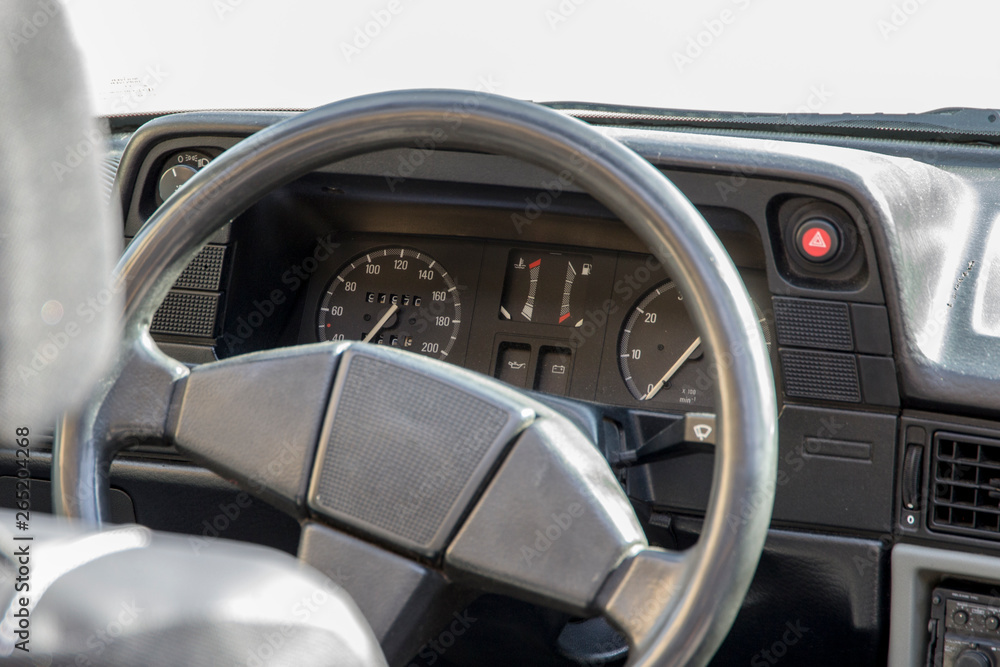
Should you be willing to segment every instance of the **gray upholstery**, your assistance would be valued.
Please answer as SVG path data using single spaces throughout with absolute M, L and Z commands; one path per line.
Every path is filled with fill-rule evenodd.
M 121 226 L 102 200 L 98 163 L 105 140 L 92 118 L 78 53 L 70 36 L 65 14 L 55 0 L 2 0 L 0 8 L 0 254 L 0 443 L 10 443 L 16 426 L 48 426 L 63 409 L 80 400 L 108 363 L 115 337 L 120 297 L 111 286 L 110 277 L 121 241 Z
M 80 527 L 32 512 L 29 532 L 12 534 L 16 521 L 13 512 L 0 512 L 0 660 L 3 664 L 124 666 L 271 665 L 385 666 L 385 659 L 371 631 L 349 596 L 324 576 L 283 553 L 260 547 L 204 538 L 158 535 L 138 525 L 87 533 Z M 81 68 L 61 7 L 53 0 L 1 0 L 0 5 L 0 343 L 0 444 L 10 444 L 20 427 L 28 427 L 32 442 L 59 414 L 95 390 L 111 359 L 118 339 L 121 293 L 110 280 L 123 229 L 116 215 L 105 208 L 97 167 L 105 139 L 92 121 Z M 19 575 L 31 587 L 14 593 Z
M 288 555 L 267 548 L 212 538 L 155 533 L 141 526 L 116 526 L 101 532 L 87 532 L 51 518 L 32 516 L 32 542 L 15 541 L 9 527 L 16 525 L 12 511 L 0 515 L 0 661 L 21 660 L 30 664 L 168 667 L 230 664 L 280 666 L 383 667 L 386 663 L 374 635 L 349 596 L 329 579 Z M 26 635 L 16 635 L 23 601 L 13 598 L 19 547 L 29 549 L 31 595 L 27 596 L 30 625 Z M 26 637 L 28 654 L 16 647 Z

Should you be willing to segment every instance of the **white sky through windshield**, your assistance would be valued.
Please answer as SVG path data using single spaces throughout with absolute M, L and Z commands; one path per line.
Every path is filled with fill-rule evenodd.
M 282 0 L 174 0 L 156 3 L 133 0 L 68 0 L 68 10 L 82 48 L 99 112 L 112 113 L 218 108 L 306 108 L 368 92 L 413 87 L 477 88 L 535 101 L 570 100 L 705 110 L 784 112 L 914 112 L 949 106 L 1000 107 L 1000 92 L 996 86 L 1000 55 L 995 47 L 1000 4 L 992 0 L 846 0 L 819 3 L 800 0 L 744 0 L 629 2 L 618 0 L 508 0 L 486 3 L 451 0 L 369 0 L 346 2 Z

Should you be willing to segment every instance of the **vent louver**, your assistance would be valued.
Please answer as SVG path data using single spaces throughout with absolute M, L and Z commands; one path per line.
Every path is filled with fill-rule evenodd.
M 1000 441 L 953 433 L 939 432 L 934 435 L 933 452 L 930 474 L 931 484 L 929 515 L 930 528 L 945 532 L 976 536 L 996 540 L 1000 539 Z

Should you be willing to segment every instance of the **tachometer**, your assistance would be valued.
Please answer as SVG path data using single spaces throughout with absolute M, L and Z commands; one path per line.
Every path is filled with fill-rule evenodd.
M 440 359 L 446 359 L 456 341 L 461 323 L 461 307 L 459 290 L 447 271 L 431 257 L 414 249 L 397 247 L 375 249 L 358 256 L 342 268 L 326 287 L 317 316 L 319 341 L 356 340 L 406 349 Z
M 619 339 L 619 365 L 623 380 L 634 398 L 644 401 L 659 399 L 675 403 L 697 405 L 707 399 L 714 380 L 715 369 L 705 367 L 700 336 L 683 303 L 683 298 L 673 282 L 667 281 L 646 294 L 636 305 L 625 320 Z M 771 335 L 766 319 L 755 302 L 755 308 L 767 345 L 771 345 Z

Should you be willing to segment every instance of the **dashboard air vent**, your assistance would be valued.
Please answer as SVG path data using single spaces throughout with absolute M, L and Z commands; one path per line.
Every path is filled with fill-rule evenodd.
M 930 476 L 932 485 L 929 521 L 931 529 L 998 540 L 1000 536 L 1000 440 L 996 440 L 938 431 L 934 437 Z

